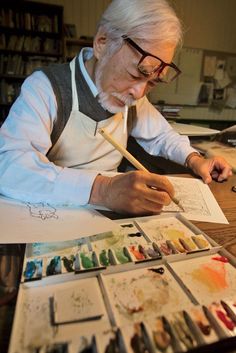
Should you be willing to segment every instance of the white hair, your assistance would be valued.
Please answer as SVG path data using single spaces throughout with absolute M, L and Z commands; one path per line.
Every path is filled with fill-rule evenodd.
M 110 41 L 109 45 L 111 45 L 113 40 L 113 48 L 111 47 L 109 51 L 114 52 L 115 47 L 121 46 L 122 42 L 121 35 L 126 35 L 135 40 L 143 42 L 156 42 L 160 45 L 167 43 L 170 43 L 176 46 L 182 42 L 182 27 L 180 21 L 172 8 L 166 0 L 113 0 L 104 12 L 98 25 L 98 30 L 104 31 Z

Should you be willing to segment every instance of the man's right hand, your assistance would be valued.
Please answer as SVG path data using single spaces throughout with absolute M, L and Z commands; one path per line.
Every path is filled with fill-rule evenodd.
M 159 214 L 164 205 L 168 205 L 171 201 L 171 199 L 174 195 L 174 189 L 172 185 L 166 177 L 155 174 L 142 171 L 133 171 L 111 177 L 98 175 L 95 179 L 91 193 L 89 203 L 93 205 L 102 205 L 116 212 L 138 215 Z

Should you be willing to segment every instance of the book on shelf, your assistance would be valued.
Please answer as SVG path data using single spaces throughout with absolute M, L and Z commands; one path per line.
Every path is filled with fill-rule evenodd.
M 23 50 L 25 37 L 23 34 L 22 36 L 18 37 L 18 39 L 16 43 L 16 45 L 14 49 L 18 51 L 22 51 Z
M 15 50 L 17 42 L 19 38 L 17 35 L 11 35 L 9 38 L 7 46 L 7 49 L 11 50 Z
M 5 49 L 6 47 L 6 39 L 5 34 L 0 34 L 0 49 Z

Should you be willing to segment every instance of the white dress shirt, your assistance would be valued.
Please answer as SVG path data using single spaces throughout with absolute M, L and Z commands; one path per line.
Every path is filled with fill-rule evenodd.
M 25 80 L 21 88 L 20 94 L 13 105 L 6 120 L 0 130 L 0 193 L 6 196 L 28 202 L 44 202 L 61 205 L 84 205 L 88 203 L 93 182 L 98 173 L 103 171 L 68 168 L 56 165 L 45 156 L 52 145 L 50 137 L 57 114 L 57 101 L 49 79 L 42 71 L 36 71 Z M 138 120 L 130 133 L 145 150 L 151 154 L 165 157 L 183 165 L 186 157 L 195 150 L 190 146 L 188 138 L 178 135 L 171 127 L 165 119 L 148 101 L 145 96 L 136 103 Z M 86 48 L 79 54 L 79 63 L 84 77 L 94 96 L 99 92 L 85 69 L 84 61 L 92 55 L 91 49 Z

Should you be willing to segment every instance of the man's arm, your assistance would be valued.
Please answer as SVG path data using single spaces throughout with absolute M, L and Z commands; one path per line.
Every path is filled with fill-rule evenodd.
M 134 171 L 112 177 L 108 177 L 100 175 L 97 176 L 94 182 L 89 203 L 93 205 L 102 205 L 117 212 L 139 215 L 152 214 L 156 214 L 160 212 L 164 205 L 168 205 L 171 201 L 171 199 L 174 195 L 174 190 L 172 185 L 166 177 L 155 174 L 142 171 Z
M 225 159 L 219 156 L 214 157 L 205 159 L 200 154 L 196 153 L 192 153 L 187 157 L 186 162 L 186 166 L 193 170 L 195 174 L 201 176 L 204 182 L 204 183 L 209 184 L 212 180 L 212 179 L 216 180 L 220 182 L 225 180 L 229 177 L 232 176 L 232 167 L 227 163 Z
M 138 102 L 137 107 L 138 118 L 131 132 L 132 136 L 136 138 L 137 142 L 149 153 L 153 155 L 157 155 L 176 162 L 182 165 L 185 165 L 192 169 L 195 174 L 201 176 L 205 183 L 210 183 L 214 179 L 221 181 L 226 179 L 232 175 L 232 169 L 226 161 L 222 157 L 217 157 L 205 159 L 200 156 L 195 149 L 190 146 L 189 140 L 186 136 L 182 136 L 175 132 L 165 119 L 150 103 L 145 97 Z
M 8 117 L 0 130 L 0 193 L 13 198 L 31 202 L 45 202 L 61 204 L 71 204 L 82 205 L 87 204 L 89 199 L 92 185 L 97 173 L 93 171 L 86 171 L 69 168 L 64 168 L 57 166 L 47 159 L 46 155 L 51 146 L 50 134 L 53 127 L 53 123 L 57 116 L 57 108 L 56 99 L 50 83 L 46 76 L 41 72 L 36 72 L 23 83 L 20 95 L 12 107 Z

